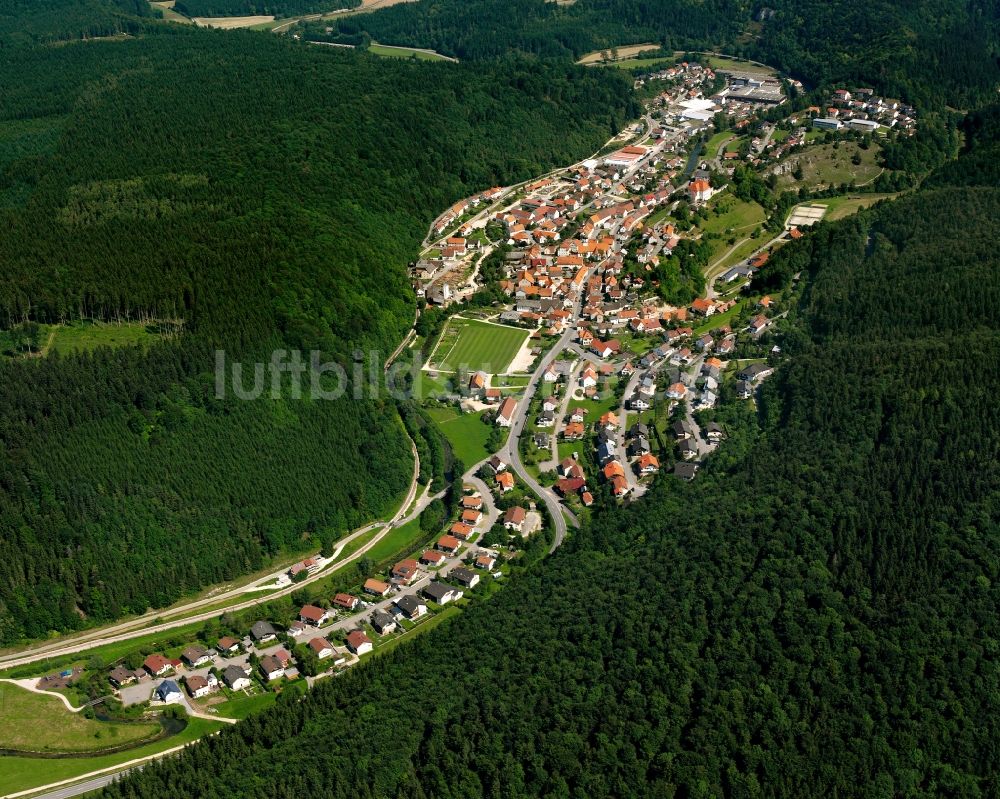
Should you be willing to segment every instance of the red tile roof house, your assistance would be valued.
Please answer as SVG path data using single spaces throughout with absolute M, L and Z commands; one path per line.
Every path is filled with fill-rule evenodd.
M 496 417 L 496 424 L 502 427 L 511 427 L 517 407 L 517 401 L 512 397 L 507 397 L 501 404 Z
M 477 495 L 475 496 L 464 496 L 462 499 L 462 507 L 465 509 L 479 510 L 482 506 L 482 498 Z
M 462 512 L 461 521 L 465 524 L 473 526 L 478 523 L 482 515 L 479 510 L 471 509 L 467 509 Z
M 391 586 L 387 583 L 377 580 L 373 578 L 369 578 L 364 584 L 363 589 L 366 593 L 383 597 L 387 595 L 391 590 Z
M 371 641 L 363 631 L 359 630 L 354 630 L 347 635 L 347 644 L 350 650 L 360 657 L 360 656 L 372 651 L 373 645 Z
M 345 593 L 337 593 L 333 600 L 333 604 L 341 608 L 348 610 L 352 610 L 356 608 L 360 602 L 358 598 L 352 595 Z
M 335 652 L 329 641 L 324 638 L 317 637 L 309 641 L 309 647 L 317 656 L 317 658 L 321 660 L 331 656 Z
M 423 553 L 420 558 L 420 562 L 426 565 L 436 566 L 446 559 L 446 557 L 443 553 L 438 551 L 428 550 Z
M 526 516 L 525 510 L 518 505 L 507 510 L 504 515 L 503 522 L 505 527 L 509 530 L 514 530 L 520 532 Z
M 276 650 L 273 655 L 279 662 L 283 668 L 286 668 L 292 664 L 292 655 L 283 647 Z
M 325 610 L 314 605 L 305 605 L 300 611 L 299 618 L 303 623 L 310 624 L 314 626 L 320 626 L 330 620 L 331 616 L 329 611 Z
M 453 555 L 457 553 L 461 544 L 458 539 L 449 535 L 444 535 L 436 543 L 435 548 L 448 554 Z
M 460 521 L 452 524 L 449 529 L 449 533 L 460 540 L 467 540 L 473 531 L 473 527 Z
M 508 472 L 504 472 L 496 476 L 496 482 L 500 489 L 501 493 L 506 493 L 514 489 L 514 477 Z
M 167 673 L 173 668 L 170 660 L 160 654 L 156 653 L 150 655 L 144 660 L 143 667 L 153 676 L 161 676 Z
M 403 585 L 407 585 L 416 578 L 419 573 L 419 565 L 417 561 L 412 559 L 406 559 L 397 563 L 393 568 L 391 574 L 393 581 Z
M 230 636 L 225 636 L 219 639 L 217 646 L 219 650 L 227 654 L 232 654 L 239 650 L 240 643 L 237 639 Z

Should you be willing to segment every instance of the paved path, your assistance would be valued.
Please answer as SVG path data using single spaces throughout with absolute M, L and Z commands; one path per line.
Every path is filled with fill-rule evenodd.
M 76 707 L 71 704 L 67 696 L 57 692 L 44 690 L 37 688 L 38 678 L 26 679 L 16 679 L 0 678 L 0 682 L 13 684 L 32 693 L 56 698 L 62 702 L 70 712 L 76 713 L 82 711 L 87 705 Z

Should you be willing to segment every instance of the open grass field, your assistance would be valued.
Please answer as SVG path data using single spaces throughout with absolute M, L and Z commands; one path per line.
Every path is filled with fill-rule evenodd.
M 873 145 L 864 151 L 857 142 L 841 141 L 836 147 L 832 144 L 816 145 L 783 160 L 781 164 L 789 166 L 787 173 L 778 176 L 778 190 L 784 190 L 804 188 L 813 189 L 845 183 L 865 184 L 878 176 L 883 168 L 876 162 L 880 147 Z M 802 179 L 796 179 L 793 173 L 796 167 L 802 168 Z M 861 162 L 855 165 L 852 161 L 856 154 Z
M 0 749 L 14 749 L 45 752 L 88 752 L 136 742 L 155 736 L 162 730 L 157 723 L 120 724 L 89 719 L 82 713 L 71 713 L 58 697 L 35 694 L 10 683 L 0 683 Z M 4 761 L 0 760 L 0 773 Z
M 482 421 L 477 413 L 460 413 L 455 407 L 429 408 L 428 414 L 451 444 L 456 455 L 468 467 L 484 459 L 490 454 L 485 446 L 491 431 L 491 427 Z
M 628 45 L 591 52 L 579 59 L 577 63 L 586 65 L 595 64 L 611 60 L 621 61 L 633 58 L 644 52 L 660 50 L 660 44 L 647 42 L 634 45 Z
M 709 206 L 709 219 L 697 223 L 704 234 L 717 234 L 720 238 L 711 239 L 712 252 L 709 263 L 713 263 L 729 251 L 734 245 L 728 240 L 734 237 L 738 241 L 743 240 L 724 262 L 737 262 L 759 246 L 760 239 L 749 239 L 750 234 L 766 220 L 766 214 L 762 206 L 756 203 L 743 201 L 726 192 L 715 196 Z M 718 267 L 711 272 L 718 271 Z
M 162 13 L 162 17 L 165 21 L 178 22 L 184 24 L 192 24 L 192 20 L 185 16 L 174 10 L 175 0 L 168 0 L 161 2 L 154 0 L 150 0 L 150 4 L 154 10 L 158 10 Z
M 677 61 L 672 57 L 647 57 L 643 58 L 633 58 L 616 61 L 594 63 L 593 66 L 603 66 L 626 70 L 637 68 L 657 69 L 671 66 Z
M 253 714 L 260 712 L 269 708 L 275 703 L 278 694 L 268 691 L 262 691 L 248 696 L 241 694 L 226 701 L 212 706 L 219 715 L 229 718 L 242 720 Z
M 91 351 L 100 347 L 114 347 L 144 345 L 156 339 L 159 335 L 155 326 L 137 322 L 117 325 L 90 321 L 81 321 L 58 325 L 40 325 L 40 351 L 35 351 L 32 355 L 47 355 L 54 352 L 64 355 Z M 9 354 L 22 353 L 16 331 L 0 331 L 0 352 Z
M 421 370 L 414 381 L 413 390 L 415 397 L 420 400 L 444 397 L 457 393 L 453 384 L 453 376 L 449 374 L 437 374 Z
M 869 207 L 884 199 L 891 199 L 899 195 L 897 193 L 877 193 L 873 194 L 849 195 L 814 201 L 814 204 L 825 204 L 828 209 L 824 219 L 828 221 L 835 221 L 854 214 L 863 208 Z
M 253 15 L 255 16 L 232 17 L 196 17 L 191 20 L 198 26 L 215 28 L 220 29 L 228 29 L 249 28 L 267 23 L 274 22 L 275 19 L 273 15 Z
M 385 57 L 404 58 L 416 58 L 417 60 L 438 61 L 454 61 L 454 59 L 444 56 L 434 51 L 430 50 L 407 47 L 402 47 L 377 44 L 371 44 L 367 52 L 376 55 Z
M 529 330 L 456 317 L 451 317 L 430 360 L 432 367 L 444 371 L 458 371 L 461 367 L 470 371 L 483 371 L 491 374 L 505 372 L 529 335 Z
M 749 300 L 743 299 L 739 299 L 734 306 L 727 311 L 719 314 L 714 314 L 706 319 L 700 324 L 693 328 L 694 336 L 699 336 L 707 332 L 732 323 L 737 318 Z
M 115 767 L 135 759 L 147 757 L 193 741 L 221 728 L 224 723 L 193 718 L 181 733 L 148 745 L 111 755 L 61 759 L 46 759 L 19 757 L 0 757 L 0 796 L 82 776 L 91 772 Z
M 150 326 L 142 323 L 129 323 L 118 325 L 95 322 L 77 322 L 55 327 L 51 350 L 57 352 L 61 355 L 90 351 L 100 347 L 114 347 L 138 345 L 148 343 L 157 337 L 156 333 L 151 332 Z
M 715 55 L 710 55 L 706 58 L 708 63 L 714 70 L 726 70 L 772 76 L 777 74 L 773 68 L 764 65 L 752 63 L 738 58 L 727 58 Z
M 403 643 L 413 639 L 418 635 L 429 631 L 447 620 L 461 613 L 461 608 L 453 604 L 449 605 L 430 617 L 425 617 L 411 628 L 400 634 L 395 634 L 383 643 L 379 644 L 380 635 L 374 634 L 370 637 L 377 643 L 371 654 L 365 656 L 361 659 L 369 658 L 374 656 L 387 654 Z
M 724 249 L 719 248 L 717 253 L 714 257 L 718 258 L 718 253 L 724 254 L 729 253 L 720 260 L 711 262 L 712 267 L 706 273 L 706 277 L 712 278 L 744 260 L 752 255 L 754 251 L 760 247 L 765 240 L 764 238 L 752 238 L 748 236 L 746 238 L 740 239 L 735 247 L 729 245 Z
M 714 157 L 719 147 L 724 143 L 736 138 L 736 134 L 731 131 L 724 130 L 713 135 L 707 142 L 705 147 L 705 151 L 709 157 Z
M 366 553 L 366 556 L 377 563 L 380 563 L 402 551 L 417 547 L 424 538 L 424 534 L 420 531 L 419 517 L 403 525 L 395 528 L 388 533 Z

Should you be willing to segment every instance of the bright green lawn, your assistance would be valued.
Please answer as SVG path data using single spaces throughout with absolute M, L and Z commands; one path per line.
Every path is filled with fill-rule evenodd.
M 139 323 L 130 323 L 118 325 L 95 322 L 75 322 L 70 324 L 57 326 L 53 329 L 55 334 L 52 343 L 51 350 L 63 355 L 72 353 L 90 351 L 102 346 L 115 347 L 134 345 L 147 343 L 155 338 L 155 334 L 150 332 L 147 325 Z
M 407 47 L 390 46 L 378 44 L 371 44 L 367 51 L 372 54 L 385 57 L 406 58 L 415 58 L 419 60 L 438 61 L 446 61 L 451 60 L 435 52 L 430 52 Z
M 443 371 L 456 371 L 462 367 L 470 371 L 482 371 L 493 374 L 505 372 L 516 354 L 529 336 L 529 330 L 454 317 L 449 323 L 433 356 L 434 364 Z
M 723 235 L 730 231 L 737 233 L 749 234 L 755 226 L 763 222 L 766 217 L 765 211 L 759 204 L 752 202 L 746 202 L 725 191 L 713 198 L 709 205 L 709 219 L 705 221 L 699 221 L 698 226 L 704 233 L 716 233 Z
M 263 691 L 257 694 L 249 696 L 240 695 L 212 707 L 221 716 L 234 719 L 244 719 L 252 714 L 260 712 L 271 707 L 276 700 L 277 694 L 267 691 Z
M 751 73 L 758 73 L 764 75 L 774 75 L 775 71 L 769 67 L 754 64 L 738 59 L 723 58 L 716 56 L 708 56 L 707 60 L 709 65 L 716 70 L 720 69 Z
M 125 724 L 102 722 L 88 718 L 82 713 L 71 713 L 58 697 L 35 694 L 10 683 L 0 683 L 0 748 L 37 751 L 66 752 L 82 752 L 98 750 L 142 740 L 157 735 L 161 729 L 159 723 Z
M 365 554 L 377 564 L 399 553 L 410 548 L 416 548 L 424 538 L 424 534 L 420 531 L 419 517 L 404 525 L 394 528 Z
M 428 413 L 451 444 L 456 455 L 468 468 L 486 458 L 490 453 L 485 446 L 491 431 L 491 426 L 482 421 L 478 413 L 460 413 L 456 408 L 455 407 L 429 408 Z
M 735 305 L 727 311 L 720 314 L 714 314 L 693 329 L 695 336 L 699 336 L 706 332 L 719 328 L 731 323 L 739 314 L 742 310 L 746 302 L 745 298 L 737 301 Z
M 192 718 L 181 733 L 145 746 L 115 754 L 94 757 L 59 759 L 45 759 L 14 757 L 0 757 L 0 791 L 2 795 L 81 776 L 91 772 L 119 765 L 130 760 L 156 754 L 180 745 L 189 743 L 221 728 L 224 723 Z
M 890 193 L 872 193 L 874 194 L 848 195 L 814 201 L 814 204 L 826 205 L 828 210 L 823 221 L 835 221 L 851 215 L 884 199 L 893 198 L 898 194 Z
M 714 157 L 718 149 L 723 143 L 737 137 L 732 131 L 724 130 L 713 135 L 706 144 L 705 152 L 710 157 Z

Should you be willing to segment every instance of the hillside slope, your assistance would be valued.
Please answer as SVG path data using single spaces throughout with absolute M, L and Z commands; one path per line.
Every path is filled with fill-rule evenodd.
M 765 384 L 758 413 L 734 423 L 730 438 L 693 485 L 667 479 L 631 509 L 608 511 L 537 569 L 461 617 L 380 661 L 318 686 L 307 701 L 277 707 L 103 792 L 114 799 L 184 796 L 415 797 L 524 796 L 547 797 L 832 797 L 964 797 L 997 795 L 1000 601 L 1000 337 L 995 310 L 1000 299 L 1000 261 L 993 243 L 1000 234 L 1000 187 L 954 187 L 943 172 L 932 187 L 818 230 L 779 252 L 771 281 L 803 268 L 809 277 L 794 329 L 783 342 L 790 362 Z
M 415 300 L 404 273 L 433 217 L 459 197 L 592 153 L 633 109 L 625 80 L 565 66 L 417 64 L 307 46 L 264 33 L 207 31 L 154 23 L 128 14 L 126 1 L 47 0 L 41 4 L 13 4 L 0 51 L 0 226 L 0 332 L 18 337 L 36 325 L 88 320 L 145 325 L 167 319 L 182 332 L 142 348 L 101 349 L 86 355 L 0 358 L 0 645 L 71 629 L 172 602 L 189 591 L 261 568 L 270 558 L 316 548 L 392 507 L 404 494 L 413 465 L 394 404 L 380 401 L 303 402 L 288 398 L 247 402 L 216 400 L 213 373 L 217 348 L 232 362 L 267 362 L 275 349 L 297 348 L 348 364 L 358 348 L 379 364 L 412 324 Z M 94 32 L 113 33 L 124 28 L 129 37 L 84 41 Z

